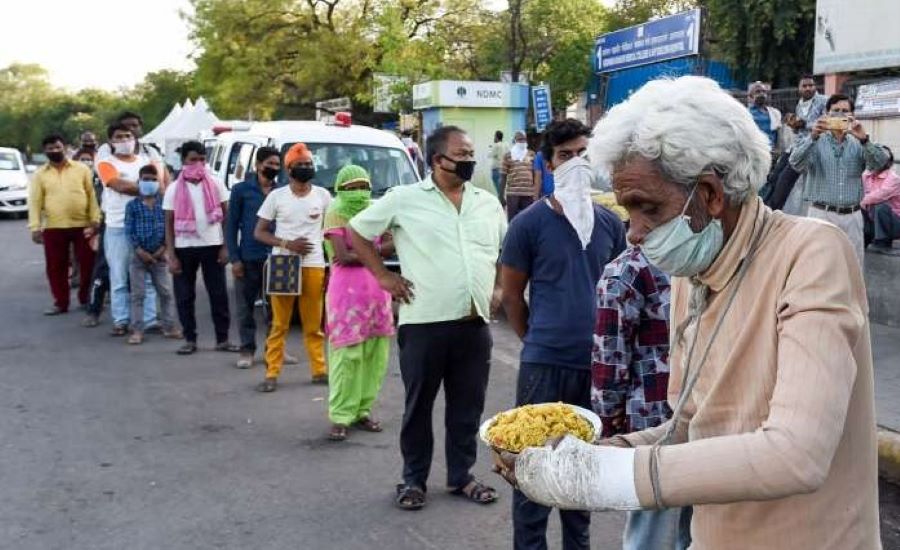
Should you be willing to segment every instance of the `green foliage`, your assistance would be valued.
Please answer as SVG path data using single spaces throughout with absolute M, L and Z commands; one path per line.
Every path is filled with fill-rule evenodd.
M 815 0 L 702 0 L 708 11 L 708 21 L 712 22 L 711 35 L 713 40 L 712 53 L 735 67 L 741 77 L 750 80 L 761 80 L 773 82 L 776 87 L 795 86 L 799 75 L 812 69 L 814 38 Z
M 57 131 L 74 143 L 83 131 L 92 131 L 102 138 L 106 136 L 106 127 L 119 112 L 128 109 L 142 114 L 148 131 L 162 120 L 175 103 L 193 95 L 193 78 L 191 74 L 172 71 L 162 71 L 148 74 L 143 81 L 134 88 L 112 92 L 96 89 L 84 89 L 73 93 L 55 88 L 50 84 L 46 70 L 37 65 L 13 64 L 0 70 L 0 145 L 26 149 L 37 150 L 43 135 Z

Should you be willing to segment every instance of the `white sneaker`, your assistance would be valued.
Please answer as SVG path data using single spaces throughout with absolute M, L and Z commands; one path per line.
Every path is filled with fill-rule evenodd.
M 297 357 L 292 355 L 285 351 L 284 354 L 284 361 L 283 359 L 284 364 L 293 365 L 297 365 L 300 363 L 300 359 Z

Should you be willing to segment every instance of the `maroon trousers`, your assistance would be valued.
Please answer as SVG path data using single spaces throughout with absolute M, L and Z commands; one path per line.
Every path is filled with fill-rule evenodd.
M 79 303 L 83 305 L 88 303 L 91 284 L 91 279 L 95 255 L 84 236 L 84 228 L 68 228 L 64 229 L 46 229 L 42 231 L 46 266 L 46 273 L 56 307 L 64 311 L 68 311 L 70 298 L 70 287 L 68 271 L 70 263 L 70 247 L 74 246 L 75 255 L 80 269 L 80 282 L 78 292 Z

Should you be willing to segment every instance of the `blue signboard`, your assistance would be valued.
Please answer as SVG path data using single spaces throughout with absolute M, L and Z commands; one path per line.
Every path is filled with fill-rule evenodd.
M 552 121 L 552 110 L 549 86 L 544 85 L 532 86 L 532 99 L 536 130 L 541 133 L 547 125 Z
M 604 73 L 667 60 L 698 54 L 701 17 L 701 9 L 695 9 L 602 35 L 596 40 L 594 52 L 594 68 L 597 73 Z

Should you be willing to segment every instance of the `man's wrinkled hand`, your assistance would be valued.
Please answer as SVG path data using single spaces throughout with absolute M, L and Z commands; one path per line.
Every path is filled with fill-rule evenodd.
M 492 457 L 494 464 L 493 471 L 498 474 L 508 483 L 514 488 L 518 488 L 518 482 L 515 473 L 517 454 L 504 451 L 499 451 L 492 448 Z
M 393 298 L 404 304 L 409 304 L 414 298 L 414 286 L 412 282 L 393 272 L 387 271 L 386 273 L 378 277 L 378 282 L 382 289 L 390 293 Z
M 234 278 L 239 279 L 244 278 L 245 271 L 244 264 L 240 261 L 236 261 L 232 263 L 232 274 Z
M 42 231 L 38 230 L 36 231 L 32 231 L 31 234 L 32 241 L 36 244 L 42 244 L 43 240 Z

